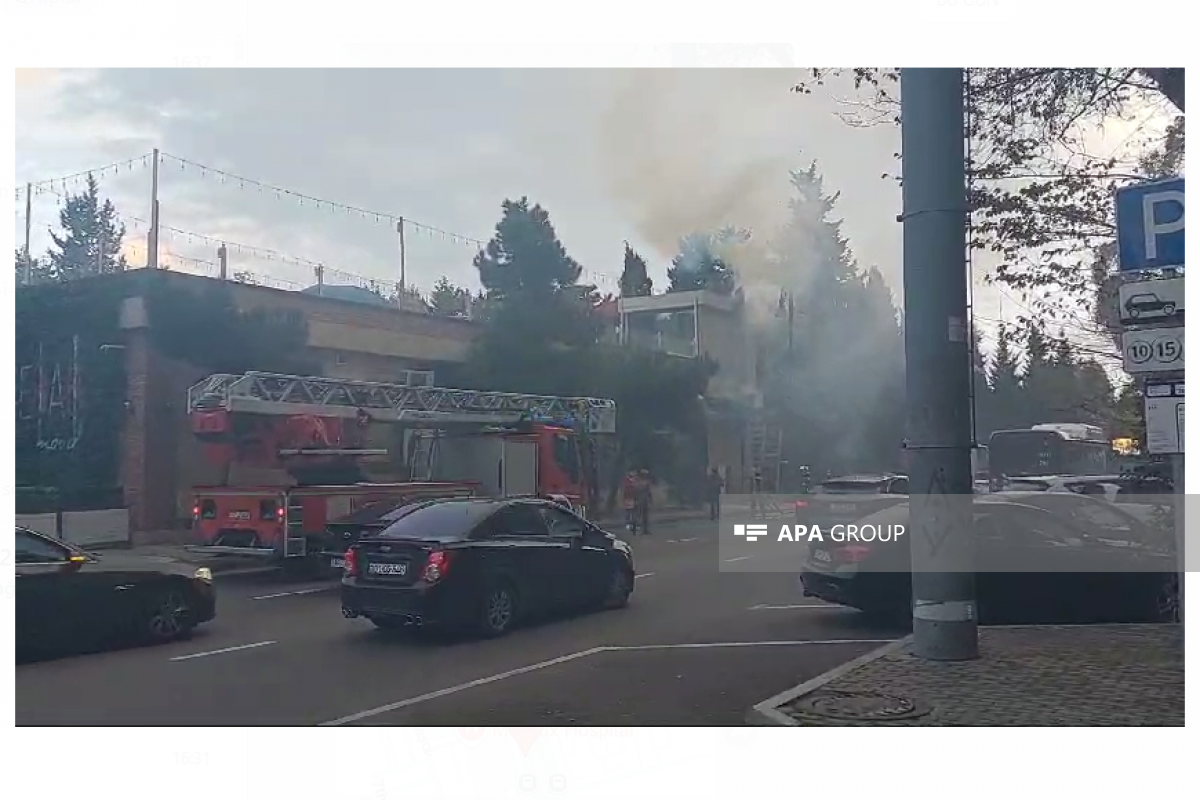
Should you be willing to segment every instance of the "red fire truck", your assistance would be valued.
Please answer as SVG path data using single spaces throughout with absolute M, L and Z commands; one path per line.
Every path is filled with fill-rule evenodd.
M 584 512 L 594 499 L 596 437 L 615 434 L 616 406 L 610 399 L 556 397 L 440 388 L 428 385 L 429 373 L 407 373 L 406 383 L 388 384 L 253 372 L 240 375 L 215 374 L 189 389 L 188 408 L 194 434 L 204 443 L 207 456 L 221 467 L 226 477 L 221 486 L 194 486 L 194 553 L 260 556 L 282 562 L 316 556 L 322 551 L 328 524 L 370 503 L 396 500 L 401 502 L 452 496 L 555 496 Z M 275 486 L 229 480 L 233 469 L 243 466 L 284 476 Z M 401 477 L 394 481 L 367 480 L 364 470 L 380 463 Z

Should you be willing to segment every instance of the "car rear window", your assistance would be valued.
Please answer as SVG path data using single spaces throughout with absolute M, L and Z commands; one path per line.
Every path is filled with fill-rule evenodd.
M 829 494 L 876 494 L 881 493 L 886 485 L 886 481 L 873 482 L 859 481 L 830 481 L 819 484 L 816 488 L 816 493 Z
M 497 504 L 484 502 L 444 502 L 413 508 L 380 532 L 379 536 L 389 538 L 408 538 L 425 540 L 446 541 L 465 539 L 477 525 L 497 509 Z

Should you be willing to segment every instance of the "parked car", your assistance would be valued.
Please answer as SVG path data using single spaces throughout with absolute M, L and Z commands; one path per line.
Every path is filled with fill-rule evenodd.
M 327 525 L 324 544 L 321 555 L 339 575 L 344 568 L 345 554 L 362 536 L 382 532 L 398 519 L 418 507 L 420 503 L 407 498 L 378 501 L 365 505 L 353 512 L 337 519 Z
M 817 485 L 809 495 L 794 501 L 796 524 L 828 526 L 851 523 L 871 514 L 898 503 L 904 502 L 909 492 L 907 476 L 888 473 L 852 475 L 829 479 Z
M 119 553 L 95 555 L 64 541 L 17 526 L 15 554 L 17 650 L 22 655 L 45 655 L 124 642 L 160 643 L 185 637 L 198 625 L 215 618 L 216 599 L 211 572 L 205 568 Z
M 1127 301 L 1125 306 L 1129 316 L 1136 319 L 1147 313 L 1162 317 L 1169 317 L 1174 315 L 1176 308 L 1176 303 L 1171 300 L 1163 300 L 1153 293 L 1148 292 L 1132 295 Z
M 973 505 L 976 560 L 989 568 L 975 573 L 979 621 L 988 624 L 1006 622 L 1067 623 L 1161 621 L 1173 618 L 1177 607 L 1177 577 L 1173 554 L 1159 546 L 1155 532 L 1137 517 L 1108 502 L 1070 493 L 1008 493 L 975 496 Z M 811 544 L 800 575 L 804 595 L 891 618 L 911 617 L 911 566 L 908 537 L 896 543 Z M 909 525 L 909 506 L 903 502 L 859 521 L 861 525 Z
M 625 607 L 634 588 L 635 575 L 632 551 L 627 543 L 550 500 L 523 497 L 519 499 L 457 499 L 426 501 L 410 507 L 383 530 L 364 532 L 345 553 L 341 592 L 343 613 L 348 618 L 366 617 L 381 629 L 434 626 L 471 629 L 489 637 L 505 635 L 518 621 L 544 612 Z

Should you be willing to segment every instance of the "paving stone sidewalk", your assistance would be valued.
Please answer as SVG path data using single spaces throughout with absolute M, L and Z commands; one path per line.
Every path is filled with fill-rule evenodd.
M 980 628 L 980 659 L 969 662 L 934 663 L 912 656 L 908 637 L 831 671 L 803 685 L 756 705 L 746 716 L 749 724 L 796 726 L 1184 726 L 1184 657 L 1182 624 L 1153 625 L 1041 626 Z

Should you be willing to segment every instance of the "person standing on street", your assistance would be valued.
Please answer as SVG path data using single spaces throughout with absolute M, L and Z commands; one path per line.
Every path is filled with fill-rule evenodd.
M 714 521 L 718 520 L 720 507 L 720 496 L 724 487 L 724 481 L 717 467 L 713 466 L 710 470 L 706 480 L 706 491 L 710 515 L 710 520 Z
M 636 517 L 645 535 L 650 535 L 650 510 L 652 495 L 653 480 L 648 470 L 643 469 L 638 471 L 636 486 Z
M 622 500 L 626 518 L 626 528 L 632 533 L 637 534 L 638 520 L 637 510 L 639 477 L 636 470 L 631 469 L 623 478 L 621 488 Z

